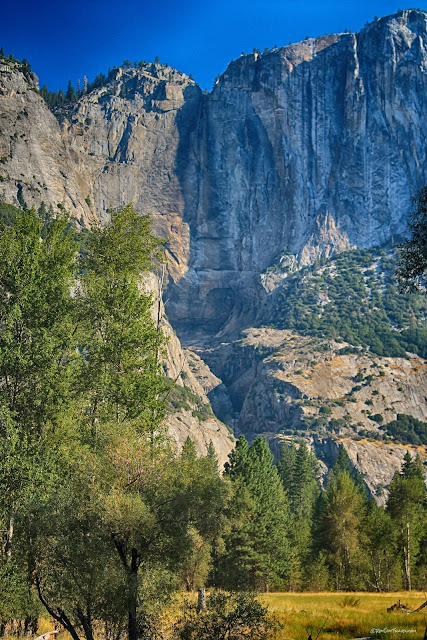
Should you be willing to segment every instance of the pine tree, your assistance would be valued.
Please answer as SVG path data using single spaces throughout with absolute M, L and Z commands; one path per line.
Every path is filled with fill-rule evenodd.
M 77 99 L 76 95 L 75 90 L 70 80 L 68 83 L 68 87 L 65 96 L 67 102 L 72 103 L 70 104 L 75 103 Z
M 267 590 L 284 584 L 288 578 L 290 554 L 288 538 L 289 516 L 289 506 L 267 442 L 262 438 L 257 438 L 250 448 L 244 438 L 240 438 L 235 449 L 230 456 L 230 461 L 226 473 L 232 480 L 235 492 L 233 506 L 235 514 L 230 533 L 226 538 L 226 550 L 219 562 L 222 566 L 223 586 L 232 587 L 243 586 Z
M 296 452 L 295 462 L 289 494 L 292 522 L 292 547 L 294 551 L 294 584 L 300 588 L 303 580 L 302 571 L 311 552 L 312 540 L 311 541 L 313 512 L 317 497 L 319 493 L 318 474 L 318 466 L 314 455 L 310 453 L 304 441 Z
M 196 448 L 194 443 L 189 436 L 188 436 L 183 446 L 181 453 L 181 458 L 184 463 L 190 464 L 194 464 L 197 459 L 197 453 Z
M 49 99 L 49 94 L 48 89 L 46 84 L 45 83 L 40 91 L 40 94 L 45 101 L 46 102 L 48 103 Z
M 367 499 L 368 495 L 366 484 L 361 474 L 353 465 L 343 445 L 340 445 L 336 460 L 332 468 L 329 472 L 328 477 L 343 472 L 347 473 L 353 480 L 360 493 Z
M 210 440 L 208 445 L 207 452 L 207 458 L 210 462 L 211 464 L 213 469 L 218 473 L 219 473 L 219 467 L 218 458 L 212 440 Z
M 283 443 L 277 465 L 278 472 L 284 488 L 288 497 L 289 497 L 294 473 L 296 456 L 296 449 L 293 441 L 290 445 Z
M 66 102 L 66 98 L 62 90 L 63 89 L 59 89 L 57 96 L 57 105 L 55 106 L 62 107 L 64 106 Z
M 224 469 L 225 476 L 229 477 L 232 481 L 242 476 L 246 467 L 247 460 L 249 449 L 249 445 L 245 437 L 242 434 L 237 441 L 235 447 L 229 455 L 229 462 L 225 462 Z

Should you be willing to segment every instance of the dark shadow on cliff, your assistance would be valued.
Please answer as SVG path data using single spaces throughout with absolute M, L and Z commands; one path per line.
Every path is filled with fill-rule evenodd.
M 185 342 L 239 334 L 242 329 L 259 324 L 266 301 L 266 294 L 261 284 L 259 267 L 253 256 L 259 257 L 256 245 L 260 213 L 256 201 L 261 188 L 259 184 L 260 165 L 267 166 L 273 185 L 279 181 L 274 164 L 274 152 L 266 131 L 250 100 L 246 100 L 246 114 L 237 112 L 230 125 L 219 120 L 213 94 L 203 95 L 197 87 L 188 87 L 184 93 L 186 100 L 177 117 L 179 143 L 176 158 L 176 174 L 180 182 L 184 204 L 183 220 L 190 228 L 189 273 L 177 283 L 170 283 L 167 292 L 167 312 L 181 339 Z M 231 149 L 226 131 L 232 139 L 233 150 L 241 149 L 242 158 L 241 169 L 247 182 L 236 195 L 236 179 L 225 165 L 229 160 L 226 153 Z

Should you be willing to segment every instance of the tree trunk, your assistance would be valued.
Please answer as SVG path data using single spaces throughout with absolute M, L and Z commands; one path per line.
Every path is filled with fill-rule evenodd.
M 33 616 L 28 616 L 24 621 L 24 635 L 30 637 L 36 635 L 38 626 L 38 618 Z
M 138 555 L 136 549 L 132 549 L 131 564 L 128 575 L 128 585 L 129 589 L 128 598 L 128 640 L 138 640 L 137 615 L 138 589 L 137 579 L 138 563 Z
M 73 640 L 81 640 L 76 630 L 68 617 L 63 610 L 59 607 L 54 608 L 50 606 L 44 597 L 42 591 L 40 580 L 36 573 L 35 578 L 35 583 L 39 598 L 41 602 L 51 616 L 61 624 L 70 634 Z
M 410 527 L 409 522 L 407 522 L 406 529 L 406 550 L 404 547 L 405 574 L 406 590 L 411 591 L 411 579 L 410 556 Z
M 9 520 L 6 540 L 5 551 L 8 563 L 11 559 L 12 553 L 12 547 L 14 531 L 14 516 L 12 512 L 9 517 Z
M 198 593 L 198 597 L 197 612 L 199 613 L 206 610 L 206 596 L 205 589 L 203 588 L 199 588 Z
M 86 616 L 83 612 L 80 607 L 77 607 L 76 612 L 79 619 L 83 627 L 86 639 L 89 640 L 94 640 L 93 633 L 92 622 L 90 613 L 88 610 Z

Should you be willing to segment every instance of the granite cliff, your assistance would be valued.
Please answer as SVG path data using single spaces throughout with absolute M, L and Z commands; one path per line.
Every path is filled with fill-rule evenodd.
M 361 32 L 329 35 L 261 53 L 240 56 L 216 81 L 212 92 L 204 94 L 190 77 L 159 63 L 113 69 L 104 85 L 81 97 L 77 103 L 52 113 L 38 93 L 37 77 L 17 63 L 3 59 L 0 68 L 0 191 L 3 201 L 39 206 L 42 201 L 55 208 L 62 202 L 81 225 L 108 218 L 109 210 L 132 200 L 138 211 L 152 214 L 156 232 L 167 240 L 168 273 L 164 299 L 170 324 L 170 376 L 207 404 L 207 393 L 218 416 L 246 433 L 279 431 L 282 418 L 295 427 L 311 411 L 295 402 L 301 393 L 314 403 L 303 376 L 290 369 L 282 382 L 290 396 L 286 416 L 273 411 L 270 425 L 266 408 L 271 395 L 271 380 L 279 379 L 284 355 L 273 356 L 274 366 L 247 349 L 237 348 L 246 329 L 246 341 L 254 333 L 251 327 L 271 324 L 282 281 L 301 267 L 345 249 L 387 245 L 405 232 L 413 194 L 427 182 L 427 15 L 424 11 L 406 10 L 367 25 Z M 408 414 L 425 418 L 425 375 L 422 360 L 411 357 L 388 365 L 410 381 L 401 400 Z M 355 368 L 386 367 L 370 354 L 344 360 L 340 375 L 312 354 L 323 381 L 330 379 L 330 400 L 336 398 Z M 199 412 L 185 402 L 173 427 L 179 441 L 186 437 L 186 428 Z M 334 410 L 335 420 L 354 413 L 354 423 L 368 424 L 357 395 L 356 402 Z M 371 388 L 386 399 L 380 409 L 391 414 L 398 395 L 392 379 L 387 389 Z M 212 416 L 209 429 L 221 434 L 223 458 L 231 445 L 226 428 Z M 190 350 L 180 374 L 184 354 L 171 326 Z M 295 336 L 302 354 L 305 348 L 304 337 Z M 201 421 L 188 431 L 192 435 L 205 424 Z M 207 360 L 215 375 L 211 374 L 200 357 Z M 198 436 L 203 446 L 208 442 L 203 434 Z

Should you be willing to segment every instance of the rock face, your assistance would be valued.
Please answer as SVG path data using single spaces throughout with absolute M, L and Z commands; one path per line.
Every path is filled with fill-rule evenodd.
M 379 432 L 378 423 L 370 417 L 379 414 L 385 423 L 395 420 L 398 414 L 406 414 L 427 422 L 427 362 L 415 355 L 408 359 L 377 356 L 368 352 L 345 354 L 340 353 L 348 344 L 324 339 L 298 335 L 290 331 L 267 328 L 253 328 L 245 331 L 243 337 L 229 342 L 222 342 L 210 348 L 198 349 L 198 353 L 220 377 L 217 384 L 208 393 L 216 413 L 233 426 L 237 434 L 243 433 L 251 437 L 260 434 L 293 430 L 325 433 L 330 430 L 330 421 L 337 433 L 357 435 L 361 429 L 373 435 Z M 227 386 L 228 404 L 217 407 L 222 396 L 221 381 Z
M 427 458 L 427 452 L 425 447 L 414 448 L 396 444 L 386 444 L 382 442 L 373 442 L 366 440 L 360 440 L 356 441 L 348 437 L 344 437 L 337 440 L 316 435 L 314 436 L 303 436 L 302 440 L 313 450 L 318 460 L 322 484 L 326 480 L 328 471 L 334 464 L 338 455 L 340 445 L 344 447 L 349 457 L 351 465 L 360 472 L 365 482 L 370 495 L 375 498 L 378 504 L 382 505 L 386 503 L 388 492 L 387 488 L 396 472 L 400 472 L 403 464 L 405 454 L 409 451 L 413 459 L 418 453 L 425 462 Z M 289 445 L 292 438 L 288 436 L 276 436 L 268 435 L 270 446 L 277 456 L 283 443 Z M 427 482 L 427 468 L 425 468 L 425 474 Z
M 5 200 L 15 201 L 19 188 L 28 204 L 63 202 L 82 221 L 108 216 L 108 210 L 132 201 L 140 212 L 153 212 L 157 231 L 168 238 L 169 282 L 167 310 L 178 333 L 191 339 L 236 331 L 268 315 L 268 298 L 261 274 L 285 251 L 295 256 L 297 264 L 305 264 L 320 256 L 351 246 L 364 247 L 385 243 L 405 232 L 411 196 L 427 181 L 427 99 L 427 41 L 426 12 L 410 10 L 372 22 L 358 34 L 323 36 L 261 54 L 246 55 L 231 63 L 210 94 L 204 95 L 190 78 L 162 64 L 146 64 L 137 69 L 115 69 L 105 85 L 80 99 L 78 103 L 60 116 L 60 125 L 34 90 L 36 79 L 3 67 L 0 84 L 2 184 Z
M 164 308 L 161 291 L 162 276 L 151 275 L 145 279 L 144 285 L 145 289 L 152 293 L 154 299 L 153 314 L 156 323 L 160 318 L 160 324 L 166 340 L 163 368 L 172 386 L 166 421 L 167 431 L 180 449 L 189 436 L 194 443 L 199 455 L 206 455 L 210 441 L 214 446 L 220 468 L 224 465 L 234 445 L 235 441 L 232 430 L 220 421 L 213 413 L 207 393 L 221 382 L 197 356 L 183 349 L 177 336 L 164 313 Z
M 163 64 L 142 64 L 137 68 L 113 69 L 105 85 L 83 96 L 76 104 L 53 115 L 37 91 L 37 77 L 14 61 L 0 64 L 0 196 L 4 201 L 38 206 L 43 201 L 55 209 L 61 202 L 82 225 L 108 218 L 111 209 L 132 201 L 139 212 L 152 213 L 156 232 L 167 240 L 168 271 L 165 303 L 170 322 L 164 329 L 170 336 L 167 370 L 180 388 L 201 398 L 202 405 L 211 401 L 217 415 L 245 433 L 277 433 L 283 421 L 295 426 L 318 416 L 317 398 L 326 397 L 330 403 L 353 393 L 353 397 L 331 407 L 333 418 L 372 428 L 363 393 L 373 393 L 376 412 L 391 418 L 400 411 L 425 419 L 425 365 L 418 359 L 401 362 L 378 362 L 369 357 L 338 357 L 331 344 L 330 361 L 315 357 L 301 338 L 293 336 L 304 365 L 290 366 L 293 356 L 278 333 L 259 340 L 250 329 L 242 341 L 241 330 L 271 321 L 274 296 L 282 276 L 319 258 L 347 248 L 386 244 L 405 233 L 412 195 L 427 182 L 427 15 L 424 11 L 406 10 L 371 23 L 359 33 L 324 36 L 260 54 L 245 55 L 231 63 L 209 94 L 204 95 L 191 78 Z M 181 443 L 190 432 L 203 450 L 213 435 L 223 460 L 232 444 L 226 428 L 217 420 L 184 402 L 174 415 L 172 431 Z M 386 373 L 367 389 L 352 391 L 352 379 L 361 368 L 371 373 L 379 365 Z M 184 353 L 171 325 L 191 351 Z M 267 268 L 280 262 L 280 275 Z M 199 360 L 203 357 L 216 376 Z
M 169 266 L 171 274 L 185 267 L 185 250 L 188 231 L 179 218 L 181 196 L 177 178 L 173 177 L 178 136 L 175 118 L 184 101 L 183 93 L 188 90 L 198 97 L 201 93 L 188 78 L 171 69 L 152 64 L 148 70 L 126 72 L 118 68 L 114 75 L 114 85 L 118 94 L 133 95 L 132 99 L 116 96 L 111 89 L 103 89 L 85 98 L 59 123 L 37 92 L 38 83 L 35 74 L 22 72 L 18 61 L 0 65 L 0 111 L 1 117 L 0 140 L 0 188 L 2 201 L 39 206 L 42 201 L 56 208 L 60 202 L 84 225 L 108 217 L 107 209 L 117 207 L 132 200 L 140 211 L 153 213 L 157 233 L 170 237 Z M 171 404 L 167 419 L 168 432 L 180 447 L 188 436 L 193 440 L 199 453 L 205 455 L 210 441 L 214 444 L 220 466 L 227 460 L 234 443 L 231 431 L 214 416 L 204 391 L 191 370 L 178 338 L 163 313 L 163 303 L 160 299 L 163 332 L 167 338 L 165 372 L 176 387 L 176 393 L 185 399 Z M 145 284 L 158 301 L 158 279 L 152 275 Z M 179 236 L 179 247 L 175 249 L 174 240 Z
M 358 34 L 341 34 L 313 39 L 264 54 L 244 56 L 230 65 L 203 104 L 198 126 L 188 142 L 188 163 L 182 179 L 185 200 L 184 219 L 189 223 L 191 239 L 189 273 L 170 294 L 169 313 L 179 330 L 193 336 L 195 329 L 207 332 L 230 330 L 261 317 L 265 298 L 258 277 L 284 250 L 296 255 L 299 263 L 305 264 L 320 256 L 349 246 L 366 247 L 383 243 L 405 231 L 411 196 L 426 182 L 427 66 L 426 13 L 406 11 L 371 24 Z M 193 299 L 203 299 L 203 304 L 189 312 Z

